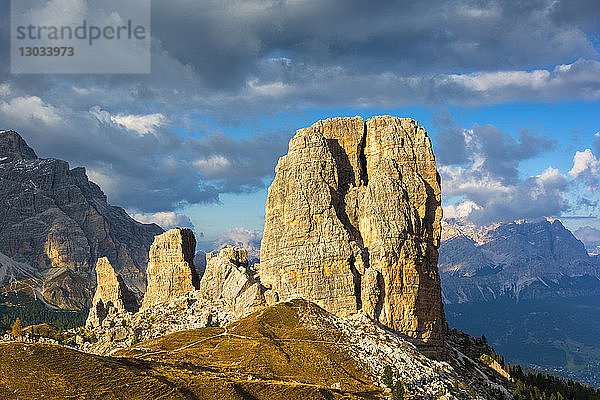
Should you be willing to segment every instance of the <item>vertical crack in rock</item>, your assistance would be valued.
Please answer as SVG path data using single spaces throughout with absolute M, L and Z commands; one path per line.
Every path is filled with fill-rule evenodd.
M 365 154 L 365 150 L 367 134 L 367 126 L 365 122 L 363 125 L 363 130 L 362 139 L 359 146 L 359 161 L 360 165 L 361 181 L 364 186 L 368 186 L 368 179 L 367 162 Z
M 362 293 L 361 295 L 362 288 L 361 275 L 357 269 L 355 265 L 355 259 L 354 255 L 352 255 L 349 262 L 350 269 L 353 275 L 354 281 L 354 289 L 356 300 L 356 304 L 357 310 L 362 310 L 363 306 L 362 305 Z
M 259 278 L 283 300 L 294 297 L 302 297 L 314 301 L 329 311 L 342 316 L 362 310 L 381 323 L 404 334 L 433 354 L 443 352 L 445 321 L 441 300 L 441 289 L 437 264 L 441 214 L 440 185 L 430 141 L 424 129 L 411 119 L 382 116 L 363 121 L 360 117 L 327 119 L 298 131 L 290 142 L 288 154 L 280 159 L 276 168 L 276 175 L 267 197 L 265 230 L 261 246 Z

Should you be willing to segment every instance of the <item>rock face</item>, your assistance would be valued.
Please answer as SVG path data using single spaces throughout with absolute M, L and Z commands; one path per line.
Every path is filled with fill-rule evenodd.
M 203 276 L 200 282 L 199 291 L 202 298 L 209 300 L 215 300 L 222 299 L 236 316 L 241 316 L 255 311 L 266 304 L 264 295 L 265 289 L 255 277 L 256 272 L 248 266 L 248 250 L 236 248 L 226 245 L 216 256 L 211 253 L 207 253 L 207 265 Z
M 94 268 L 98 257 L 107 256 L 112 260 L 115 269 L 132 288 L 141 293 L 146 285 L 144 274 L 148 258 L 148 249 L 154 236 L 161 233 L 162 229 L 156 225 L 147 225 L 136 222 L 122 208 L 109 206 L 105 195 L 97 185 L 89 181 L 84 168 L 70 169 L 67 162 L 54 159 L 39 159 L 34 152 L 15 131 L 0 131 L 0 252 L 19 265 L 28 265 L 37 279 L 37 290 L 47 302 L 63 308 L 75 309 L 91 305 L 95 277 Z M 29 279 L 31 274 L 18 274 L 10 275 L 10 282 L 2 282 L 6 285 L 24 279 Z
M 290 142 L 288 154 L 279 160 L 274 181 L 269 189 L 266 207 L 265 230 L 261 245 L 259 273 L 262 283 L 273 290 L 282 300 L 294 297 L 302 297 L 315 302 L 330 312 L 343 316 L 362 310 L 375 320 L 406 335 L 432 354 L 443 350 L 445 323 L 437 261 L 441 226 L 440 185 L 430 141 L 424 129 L 411 119 L 381 116 L 364 121 L 360 117 L 327 119 L 297 132 Z
M 523 220 L 493 224 L 488 226 L 477 226 L 454 220 L 443 221 L 443 239 L 440 249 L 439 268 L 442 278 L 444 302 L 449 303 L 485 302 L 500 298 L 531 299 L 595 295 L 600 294 L 600 264 L 597 258 L 589 256 L 584 246 L 559 220 L 541 218 L 533 220 Z
M 175 296 L 193 291 L 199 287 L 199 278 L 193 263 L 195 252 L 196 242 L 193 232 L 187 228 L 174 228 L 160 235 L 156 236 L 150 248 L 147 275 L 148 286 L 142 304 L 142 309 L 147 309 L 157 304 L 166 302 Z
M 109 313 L 116 313 L 129 312 L 134 313 L 138 311 L 139 305 L 134 295 L 125 284 L 121 276 L 117 275 L 109 261 L 106 257 L 102 257 L 98 261 L 96 265 L 97 287 L 87 321 L 85 326 L 91 329 L 101 326 L 103 321 Z

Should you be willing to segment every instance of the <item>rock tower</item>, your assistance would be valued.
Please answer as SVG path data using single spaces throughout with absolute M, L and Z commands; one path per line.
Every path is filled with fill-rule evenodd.
M 430 141 L 425 130 L 411 119 L 379 115 L 365 121 L 360 117 L 327 119 L 298 131 L 290 141 L 288 154 L 278 161 L 275 178 L 268 192 L 265 229 L 261 245 L 259 273 L 262 284 L 273 290 L 281 300 L 299 296 L 312 301 L 341 317 L 362 310 L 375 320 L 409 337 L 426 352 L 437 354 L 443 351 L 445 323 L 437 265 L 442 216 L 440 182 Z
M 134 313 L 138 311 L 139 305 L 135 296 L 126 285 L 120 275 L 116 274 L 107 257 L 103 257 L 97 260 L 96 268 L 97 286 L 90 311 L 86 323 L 86 327 L 93 328 L 101 326 L 103 321 L 110 312 L 129 312 Z
M 253 312 L 266 305 L 266 301 L 264 295 L 265 289 L 255 277 L 255 271 L 248 265 L 248 254 L 247 250 L 234 247 L 226 244 L 217 254 L 208 253 L 206 269 L 200 283 L 199 291 L 202 297 L 209 300 L 222 299 L 237 316 L 242 316 Z
M 147 275 L 148 286 L 142 304 L 142 309 L 148 309 L 154 305 L 166 302 L 175 296 L 193 291 L 199 287 L 199 278 L 193 264 L 193 260 L 195 253 L 196 242 L 193 232 L 187 228 L 175 228 L 156 236 L 150 248 Z

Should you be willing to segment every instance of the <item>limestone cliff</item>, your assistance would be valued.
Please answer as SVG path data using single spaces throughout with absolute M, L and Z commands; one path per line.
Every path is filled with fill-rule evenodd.
M 43 295 L 46 301 L 60 307 L 73 309 L 90 306 L 95 278 L 94 267 L 99 257 L 106 256 L 110 258 L 116 270 L 132 288 L 139 292 L 144 292 L 146 284 L 144 274 L 147 262 L 148 250 L 154 236 L 162 232 L 161 228 L 154 224 L 146 225 L 133 220 L 122 208 L 109 206 L 105 195 L 97 185 L 88 180 L 85 169 L 80 167 L 71 169 L 66 161 L 54 159 L 40 159 L 19 134 L 13 131 L 0 131 L 0 253 L 21 265 L 28 265 L 30 274 L 13 274 L 5 285 L 35 276 L 39 285 L 36 290 Z
M 329 311 L 342 316 L 362 310 L 374 319 L 406 335 L 428 351 L 438 354 L 443 348 L 445 323 L 437 264 L 442 215 L 440 185 L 430 140 L 425 130 L 412 119 L 381 116 L 364 121 L 360 117 L 327 119 L 297 132 L 290 142 L 288 154 L 278 161 L 275 178 L 268 192 L 265 229 L 261 245 L 259 273 L 262 284 L 273 289 L 282 300 L 293 297 L 302 297 L 315 302 Z
M 147 309 L 157 304 L 163 303 L 175 296 L 193 291 L 198 288 L 199 278 L 193 264 L 193 260 L 195 253 L 196 242 L 193 232 L 187 228 L 174 228 L 160 235 L 156 236 L 150 248 L 147 275 L 148 286 L 143 301 L 142 308 Z
M 99 327 L 108 314 L 113 313 L 129 312 L 134 313 L 138 311 L 139 305 L 134 295 L 125 284 L 121 276 L 117 275 L 109 261 L 106 257 L 102 257 L 98 261 L 96 265 L 97 288 L 93 299 L 92 304 L 86 324 L 86 327 L 91 328 Z

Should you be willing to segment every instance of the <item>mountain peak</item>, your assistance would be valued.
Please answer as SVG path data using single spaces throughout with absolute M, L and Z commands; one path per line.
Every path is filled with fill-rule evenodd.
M 8 161 L 27 159 L 36 159 L 38 158 L 34 150 L 28 146 L 24 139 L 16 132 L 11 130 L 0 130 L 0 161 L 10 160 Z

